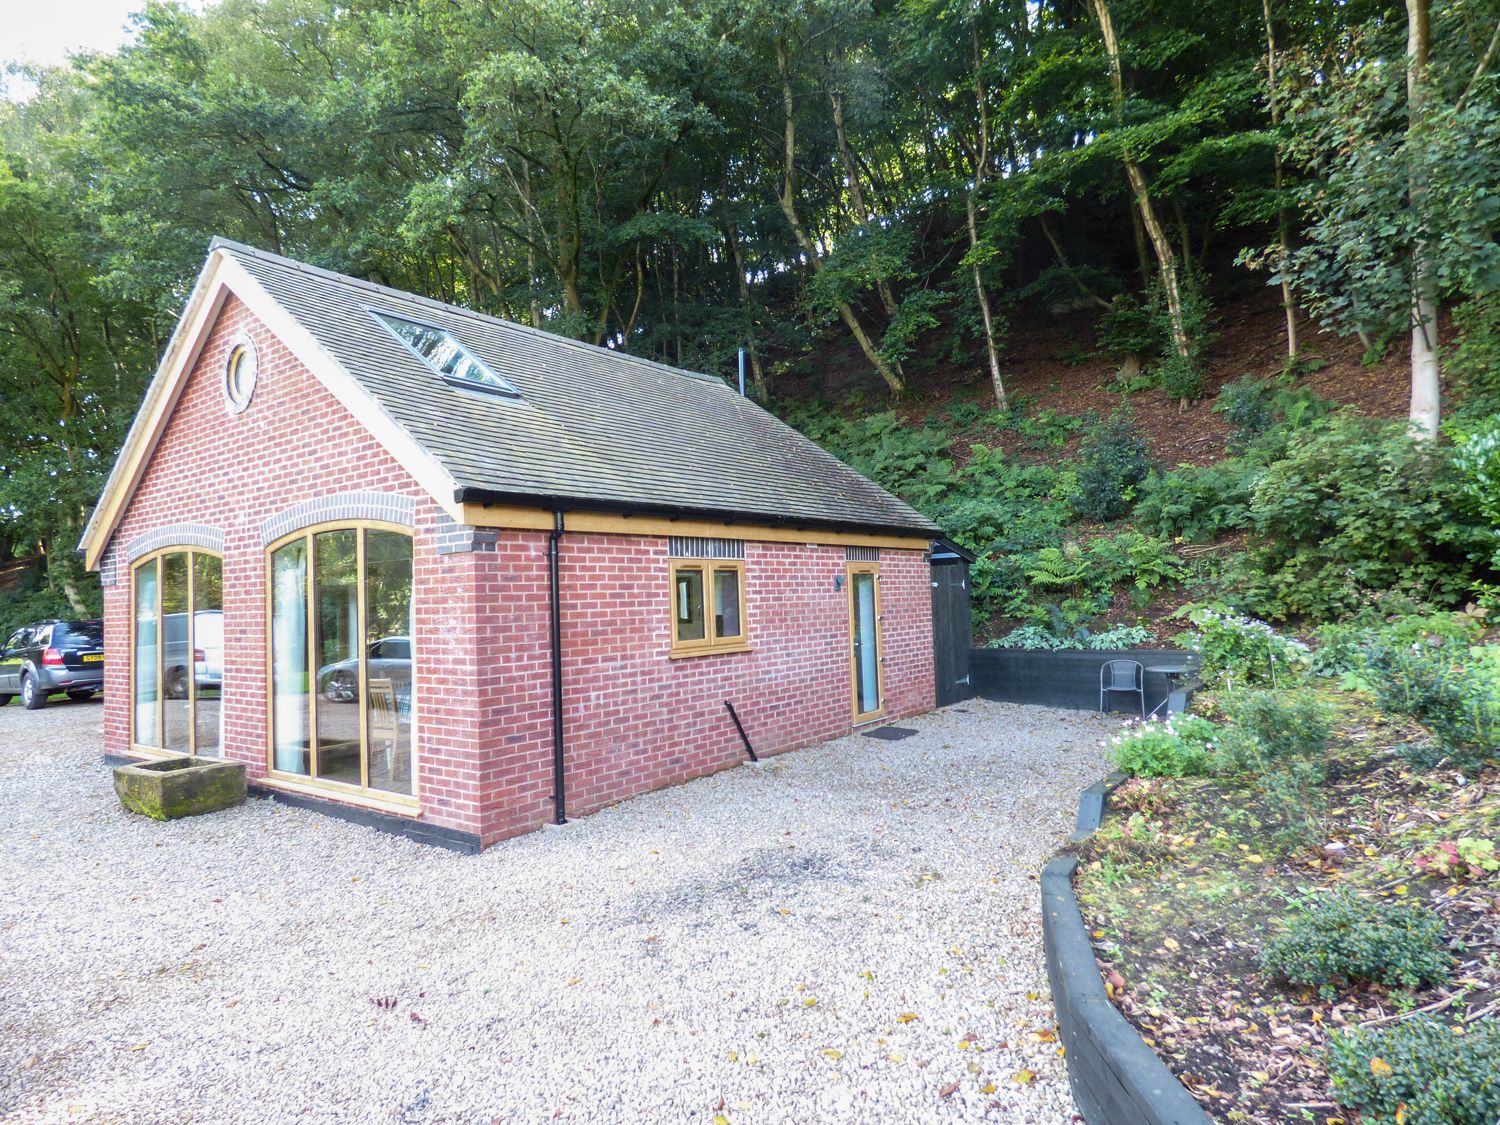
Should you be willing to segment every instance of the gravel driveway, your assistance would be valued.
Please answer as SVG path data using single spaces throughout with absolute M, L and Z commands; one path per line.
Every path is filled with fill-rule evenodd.
M 923 1121 L 1070 1122 L 1074 1113 L 1057 1047 L 1030 1034 L 1053 1024 L 1042 960 L 1036 871 L 1070 828 L 1079 789 L 1101 774 L 1105 721 L 1092 715 L 977 701 L 902 724 L 921 733 L 898 743 L 854 736 L 640 798 L 467 858 L 261 800 L 222 814 L 162 825 L 123 813 L 99 759 L 101 705 L 55 703 L 42 713 L 0 708 L 0 1119 L 28 1121 L 310 1121 L 899 1122 Z

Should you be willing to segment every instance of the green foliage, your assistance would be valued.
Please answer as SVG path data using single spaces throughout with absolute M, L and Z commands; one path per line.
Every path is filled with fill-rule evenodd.
M 1479 1021 L 1462 1028 L 1448 1026 L 1428 1016 L 1419 1016 L 1382 1029 L 1356 1029 L 1331 1038 L 1327 1062 L 1334 1092 L 1339 1104 L 1358 1110 L 1365 1125 L 1493 1125 L 1500 1116 L 1500 1028 L 1491 1021 Z
M 1240 686 L 1275 686 L 1295 677 L 1308 665 L 1309 653 L 1306 644 L 1281 634 L 1264 622 L 1204 606 L 1189 608 L 1188 619 L 1195 628 L 1178 639 L 1198 654 L 1201 662 L 1200 671 L 1206 683 Z
M 1466 297 L 1500 289 L 1500 246 L 1493 237 L 1500 206 L 1491 189 L 1500 178 L 1500 110 L 1491 85 L 1465 100 L 1477 62 L 1476 45 L 1465 39 L 1462 5 L 1433 6 L 1431 40 L 1439 45 L 1424 76 L 1425 105 L 1420 113 L 1408 114 L 1405 67 L 1348 64 L 1373 55 L 1402 58 L 1404 27 L 1379 19 L 1355 28 L 1331 57 L 1309 52 L 1294 71 L 1288 135 L 1290 161 L 1310 175 L 1294 194 L 1307 216 L 1298 245 L 1285 266 L 1307 308 L 1343 329 L 1393 337 L 1410 329 L 1414 263 L 1420 256 L 1435 292 Z M 1347 76 L 1347 82 L 1316 81 L 1331 69 Z
M 1271 764 L 1297 758 L 1315 758 L 1325 750 L 1333 726 L 1333 713 L 1328 705 L 1306 691 L 1244 691 L 1234 693 L 1226 699 L 1225 706 L 1232 723 L 1255 739 Z
M 1095 419 L 1089 426 L 1081 452 L 1081 464 L 1078 471 L 1078 491 L 1072 502 L 1074 510 L 1083 518 L 1098 521 L 1117 519 L 1128 512 L 1134 500 L 1137 487 L 1151 470 L 1148 446 L 1127 409 L 1121 407 L 1107 420 Z
M 1500 870 L 1500 854 L 1494 840 L 1475 837 L 1461 837 L 1439 842 L 1416 857 L 1414 866 L 1422 874 L 1444 879 L 1483 878 Z
M 1481 526 L 1487 533 L 1492 546 L 1491 561 L 1493 568 L 1500 569 L 1500 416 L 1494 416 L 1458 435 L 1453 461 L 1462 493 L 1481 518 Z
M 1142 482 L 1133 516 L 1136 523 L 1162 536 L 1196 543 L 1209 542 L 1227 530 L 1244 528 L 1249 522 L 1249 499 L 1255 470 L 1241 462 L 1230 460 L 1204 469 L 1186 465 L 1164 472 L 1153 469 Z
M 1455 308 L 1453 318 L 1458 340 L 1445 364 L 1445 374 L 1454 382 L 1462 415 L 1484 420 L 1500 411 L 1500 289 L 1477 295 Z
M 1177 777 L 1202 776 L 1210 773 L 1211 759 L 1209 749 L 1216 732 L 1214 724 L 1200 716 L 1171 717 L 1162 723 L 1150 720 L 1135 724 L 1125 733 L 1112 739 L 1107 751 L 1110 761 L 1120 770 L 1137 777 Z
M 1164 336 L 1159 320 L 1152 316 L 1151 310 L 1130 294 L 1123 293 L 1116 296 L 1098 318 L 1096 329 L 1099 350 L 1120 361 L 1132 358 L 1140 359 L 1157 354 L 1170 343 L 1170 334 Z
M 1402 426 L 1378 424 L 1350 416 L 1340 416 L 1292 434 L 1285 458 L 1270 463 L 1253 488 L 1249 519 L 1252 536 L 1247 558 L 1251 568 L 1242 601 L 1249 609 L 1275 620 L 1297 617 L 1330 618 L 1358 609 L 1365 592 L 1392 589 L 1412 592 L 1439 602 L 1456 600 L 1465 592 L 1474 570 L 1469 556 L 1488 544 L 1487 534 L 1458 510 L 1458 486 L 1446 451 L 1411 437 Z
M 1282 933 L 1264 946 L 1260 959 L 1263 970 L 1295 985 L 1315 986 L 1330 999 L 1339 988 L 1368 983 L 1412 989 L 1443 981 L 1453 960 L 1442 948 L 1443 932 L 1441 919 L 1429 908 L 1416 904 L 1386 904 L 1364 900 L 1352 891 L 1341 889 L 1302 904 Z
M 1213 324 L 1212 307 L 1203 292 L 1201 279 L 1191 270 L 1182 270 L 1179 276 L 1180 307 L 1183 326 L 1188 342 L 1187 355 L 1180 353 L 1172 338 L 1164 288 L 1159 282 L 1153 289 L 1153 317 L 1164 340 L 1157 374 L 1161 386 L 1171 398 L 1185 402 L 1200 399 L 1204 388 L 1205 366 L 1204 354 L 1216 334 Z
M 988 648 L 1013 648 L 1031 651 L 1054 651 L 1075 648 L 1083 648 L 1096 651 L 1119 651 L 1143 644 L 1152 640 L 1151 632 L 1140 626 L 1124 625 L 1097 632 L 1081 629 L 1068 635 L 1060 635 L 1037 623 L 1018 627 L 991 641 Z
M 1365 650 L 1366 676 L 1383 711 L 1414 717 L 1432 729 L 1437 741 L 1436 755 L 1417 745 L 1406 750 L 1416 764 L 1430 766 L 1446 761 L 1467 772 L 1476 772 L 1494 764 L 1500 751 L 1500 679 L 1489 664 L 1469 650 L 1450 645 L 1439 648 L 1427 643 L 1405 645 L 1378 636 Z
M 1277 419 L 1274 388 L 1246 373 L 1239 380 L 1225 384 L 1220 390 L 1214 409 L 1224 415 L 1229 428 L 1229 444 L 1231 448 L 1243 449 L 1271 429 Z

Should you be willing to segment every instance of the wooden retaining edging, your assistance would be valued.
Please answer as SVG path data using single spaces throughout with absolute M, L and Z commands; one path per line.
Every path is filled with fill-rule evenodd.
M 1088 1125 L 1211 1125 L 1210 1118 L 1108 998 L 1071 881 L 1079 862 L 1074 855 L 1055 855 L 1041 874 L 1044 945 L 1047 970 L 1073 1098 Z M 1109 793 L 1124 780 L 1124 775 L 1113 774 L 1083 790 L 1073 843 L 1083 843 L 1098 829 Z

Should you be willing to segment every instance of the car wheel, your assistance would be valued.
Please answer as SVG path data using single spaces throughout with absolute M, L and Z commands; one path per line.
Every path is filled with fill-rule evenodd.
M 38 688 L 33 678 L 28 674 L 24 674 L 21 679 L 20 686 L 20 695 L 24 708 L 31 710 L 37 710 L 45 707 L 47 700 L 47 694 Z
M 189 693 L 189 688 L 186 670 L 181 668 L 170 669 L 167 676 L 167 697 L 174 699 L 186 699 Z
M 338 671 L 331 676 L 326 690 L 326 694 L 330 700 L 347 703 L 355 701 L 357 694 L 357 688 L 355 675 L 347 671 Z
M 86 702 L 90 700 L 95 693 L 91 690 L 79 690 L 77 691 L 71 691 L 67 693 L 69 699 L 75 702 Z

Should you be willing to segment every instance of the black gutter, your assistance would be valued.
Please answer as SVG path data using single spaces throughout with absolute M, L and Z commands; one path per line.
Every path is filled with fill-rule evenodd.
M 548 549 L 552 694 L 552 718 L 553 734 L 555 825 L 566 824 L 565 807 L 565 772 L 563 718 L 563 700 L 559 562 L 559 541 L 564 532 L 564 513 L 561 509 L 554 511 L 555 527 L 549 534 Z
M 942 533 L 938 525 L 917 526 L 799 518 L 783 514 L 731 511 L 675 505 L 628 502 L 600 499 L 505 492 L 462 486 L 455 490 L 455 502 L 460 503 L 476 503 L 483 506 L 500 504 L 553 510 L 590 511 L 628 516 L 651 516 L 672 519 L 703 520 L 760 527 L 783 527 L 801 531 L 835 531 L 862 534 L 876 534 L 929 539 Z

